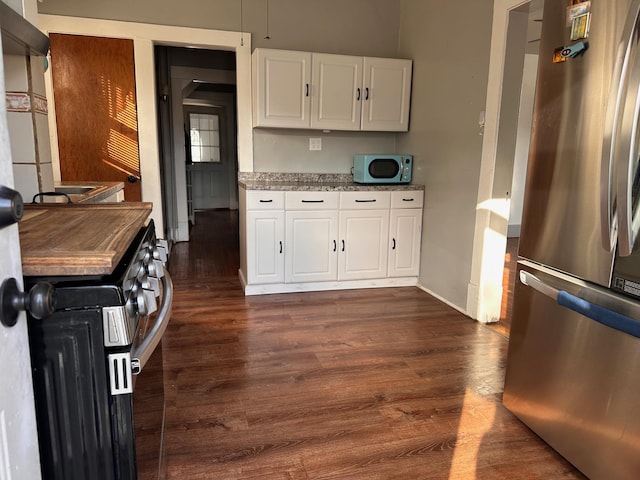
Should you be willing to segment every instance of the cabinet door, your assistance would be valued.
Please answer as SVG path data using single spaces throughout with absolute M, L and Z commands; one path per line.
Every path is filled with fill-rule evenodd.
M 364 93 L 362 111 L 362 130 L 375 131 L 408 131 L 412 66 L 412 60 L 376 58 L 364 57 Z
M 338 215 L 337 211 L 328 210 L 326 211 L 286 211 L 286 230 L 285 279 L 288 283 L 337 280 L 337 235 Z
M 389 229 L 389 210 L 349 210 L 340 212 L 340 235 L 338 265 L 338 280 L 354 280 L 359 279 L 382 278 L 387 276 L 388 237 Z
M 285 218 L 284 211 L 247 211 L 247 280 L 249 284 L 284 283 L 284 230 Z
M 363 57 L 358 57 L 343 55 L 319 54 L 314 53 L 312 59 L 312 87 L 311 128 L 324 129 L 353 130 L 360 130 L 363 66 Z
M 421 239 L 422 209 L 392 209 L 390 216 L 390 235 L 389 260 L 388 277 L 394 277 L 417 276 L 419 273 L 419 267 Z
M 292 51 L 255 49 L 252 57 L 253 67 L 253 75 L 252 79 L 254 96 L 253 101 L 254 126 L 259 127 L 310 128 L 310 91 L 311 69 L 311 53 Z

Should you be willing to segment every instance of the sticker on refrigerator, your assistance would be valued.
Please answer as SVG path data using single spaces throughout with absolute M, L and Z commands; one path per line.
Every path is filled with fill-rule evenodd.
M 553 63 L 557 63 L 566 62 L 567 58 L 566 57 L 562 55 L 562 51 L 566 48 L 564 47 L 559 47 L 554 50 L 553 55 Z
M 578 1 L 572 0 L 571 5 L 567 7 L 567 11 L 566 24 L 567 27 L 572 27 L 575 19 L 585 14 L 590 13 L 591 1 L 584 1 L 580 2 Z
M 591 16 L 590 12 L 576 17 L 573 20 L 571 28 L 571 40 L 578 40 L 588 38 Z

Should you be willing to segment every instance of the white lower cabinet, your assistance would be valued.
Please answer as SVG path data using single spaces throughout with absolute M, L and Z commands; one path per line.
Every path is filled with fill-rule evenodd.
M 389 231 L 389 210 L 353 210 L 340 212 L 340 222 L 339 226 L 340 238 L 338 261 L 338 280 L 349 280 L 383 278 L 387 276 L 387 250 Z
M 246 241 L 240 241 L 246 250 L 247 284 L 245 290 L 247 294 L 346 288 L 360 288 L 371 286 L 415 285 L 419 271 L 422 213 L 422 191 L 401 191 L 315 192 L 311 191 L 259 192 L 248 191 L 246 197 Z
M 247 214 L 248 282 L 260 284 L 271 283 L 281 283 L 285 281 L 284 268 L 284 248 L 285 216 L 284 211 L 249 211 Z
M 390 214 L 390 244 L 388 252 L 388 277 L 396 277 L 418 276 L 419 275 L 422 221 L 423 191 L 410 191 L 408 192 L 392 192 L 392 202 Z
M 246 280 L 248 284 L 272 284 L 283 283 L 285 279 L 284 270 L 285 215 L 284 206 L 284 192 L 272 191 L 247 191 L 240 189 L 240 200 L 241 208 L 246 211 L 245 220 L 241 228 L 241 243 L 246 251 L 241 253 L 241 258 L 246 258 L 246 262 L 241 262 L 246 270 Z
M 338 212 L 334 210 L 318 211 L 286 211 L 286 229 L 285 282 L 290 283 L 328 281 L 336 279 L 337 265 L 337 250 Z

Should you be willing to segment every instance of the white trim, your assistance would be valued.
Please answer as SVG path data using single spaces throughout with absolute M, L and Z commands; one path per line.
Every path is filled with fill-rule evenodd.
M 247 285 L 243 272 L 239 270 L 239 277 L 246 296 L 268 294 L 303 292 L 337 290 L 378 288 L 395 287 L 417 286 L 417 277 L 404 277 L 364 280 L 341 281 L 294 283 L 262 284 Z
M 492 198 L 498 137 L 499 118 L 507 41 L 507 31 L 510 11 L 528 3 L 530 0 L 494 0 L 493 19 L 485 119 L 486 123 L 484 133 L 480 172 L 471 274 L 467 297 L 466 314 L 483 323 L 491 323 L 499 320 L 500 316 L 502 284 L 502 266 L 504 262 L 504 249 L 502 243 L 506 242 L 507 228 L 507 221 L 496 221 L 496 215 L 502 215 L 503 210 L 499 204 L 494 211 L 495 202 Z M 500 261 L 500 269 L 495 263 Z
M 253 146 L 251 102 L 251 34 L 245 33 L 116 21 L 40 14 L 38 18 L 38 25 L 44 32 L 132 39 L 134 43 L 140 158 L 142 182 L 142 200 L 153 203 L 152 217 L 159 233 L 164 231 L 161 191 L 154 63 L 154 45 L 162 45 L 236 51 L 237 118 L 238 128 L 238 170 L 244 172 L 253 172 Z M 46 93 L 50 108 L 49 124 L 54 176 L 58 181 L 60 176 L 59 155 L 51 74 L 49 69 L 45 76 Z

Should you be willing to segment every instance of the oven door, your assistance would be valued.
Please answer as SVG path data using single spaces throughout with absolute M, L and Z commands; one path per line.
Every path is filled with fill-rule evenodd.
M 133 417 L 135 441 L 137 480 L 162 479 L 166 477 L 164 455 L 164 432 L 165 406 L 162 343 L 162 337 L 170 320 L 173 295 L 173 286 L 167 270 L 161 279 L 162 287 L 162 299 L 160 308 L 156 313 L 142 318 L 139 322 L 138 333 L 131 352 L 133 376 Z

